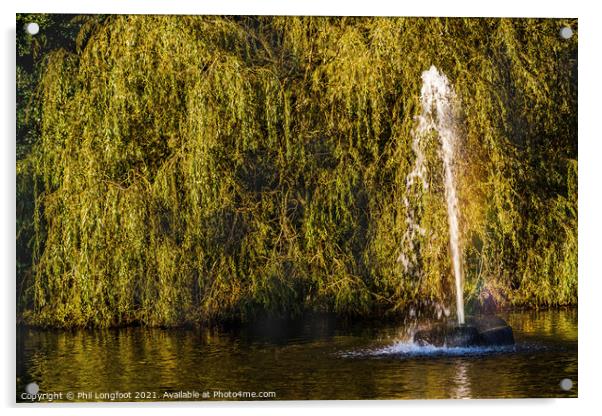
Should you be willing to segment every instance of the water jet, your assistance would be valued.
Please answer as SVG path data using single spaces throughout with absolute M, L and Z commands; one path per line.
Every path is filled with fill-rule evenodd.
M 506 345 L 514 343 L 512 330 L 503 319 L 493 316 L 478 318 L 471 318 L 467 323 L 464 313 L 464 308 L 459 230 L 459 207 L 453 167 L 453 163 L 458 136 L 457 132 L 456 99 L 455 94 L 446 76 L 438 71 L 434 65 L 429 70 L 422 73 L 422 82 L 421 97 L 422 112 L 418 119 L 418 125 L 414 134 L 413 149 L 416 154 L 415 166 L 406 179 L 407 190 L 411 188 L 416 178 L 422 181 L 423 189 L 427 189 L 428 184 L 425 178 L 424 154 L 421 149 L 421 140 L 433 131 L 437 133 L 441 146 L 440 153 L 444 171 L 445 196 L 447 208 L 452 269 L 455 279 L 456 311 L 457 323 L 438 324 L 416 332 L 414 336 L 414 342 L 420 345 L 428 345 L 454 347 L 461 347 L 483 345 Z M 404 239 L 413 251 L 414 245 L 412 241 L 416 233 L 425 234 L 415 220 L 409 202 L 407 195 L 404 200 L 408 215 L 408 228 Z M 411 264 L 416 258 L 412 252 L 409 259 L 403 252 L 399 259 L 408 273 Z

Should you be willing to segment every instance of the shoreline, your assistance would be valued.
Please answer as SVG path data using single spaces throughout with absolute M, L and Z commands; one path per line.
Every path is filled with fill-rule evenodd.
M 32 324 L 21 321 L 16 323 L 17 330 L 33 329 L 33 330 L 56 331 L 99 330 L 117 330 L 134 328 L 172 330 L 186 329 L 219 330 L 231 331 L 251 329 L 258 326 L 263 326 L 271 323 L 278 325 L 285 323 L 290 324 L 325 322 L 338 326 L 347 327 L 372 323 L 376 325 L 397 324 L 406 324 L 410 325 L 425 321 L 448 321 L 456 319 L 452 316 L 438 318 L 432 313 L 426 313 L 412 317 L 407 313 L 402 314 L 364 315 L 354 316 L 338 314 L 334 312 L 305 311 L 296 316 L 260 314 L 253 319 L 239 320 L 226 320 L 210 322 L 183 322 L 177 325 L 150 325 L 137 322 L 121 325 L 95 326 L 88 325 L 84 326 L 60 326 Z M 513 306 L 501 307 L 493 313 L 481 313 L 473 311 L 466 311 L 466 316 L 505 315 L 512 313 L 578 310 L 578 305 L 561 305 L 557 306 Z

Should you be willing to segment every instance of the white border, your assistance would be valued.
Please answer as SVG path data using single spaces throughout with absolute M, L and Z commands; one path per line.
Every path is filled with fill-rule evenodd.
M 418 1 L 350 0 L 209 0 L 196 2 L 192 0 L 171 0 L 162 2 L 150 0 L 101 0 L 96 2 L 48 0 L 22 0 L 15 4 L 2 3 L 2 53 L 0 66 L 3 96 L 0 100 L 3 133 L 0 169 L 2 177 L 2 201 L 0 205 L 5 232 L 1 239 L 3 299 L 0 303 L 5 332 L 0 345 L 3 373 L 0 379 L 1 406 L 8 408 L 8 413 L 41 412 L 58 415 L 105 414 L 128 414 L 136 409 L 150 415 L 164 414 L 169 408 L 178 407 L 178 414 L 197 414 L 201 413 L 270 415 L 277 414 L 306 415 L 310 413 L 328 414 L 341 412 L 358 415 L 373 411 L 390 415 L 432 413 L 449 415 L 464 414 L 468 411 L 494 415 L 528 411 L 549 414 L 573 414 L 590 413 L 600 405 L 600 349 L 602 345 L 598 320 L 602 277 L 599 262 L 602 257 L 599 237 L 602 233 L 600 217 L 602 176 L 600 118 L 601 74 L 600 46 L 602 17 L 595 6 L 596 1 L 541 1 L 507 0 L 499 2 L 484 2 L 432 0 L 425 2 Z M 522 400 L 420 401 L 290 402 L 264 403 L 187 403 L 131 404 L 70 406 L 66 405 L 46 405 L 33 409 L 29 406 L 15 407 L 14 281 L 15 277 L 15 174 L 14 170 L 15 144 L 15 12 L 80 13 L 197 14 L 361 15 L 540 17 L 579 17 L 579 25 L 579 322 L 579 399 Z
M 455 1 L 433 0 L 427 2 L 374 0 L 363 1 L 353 0 L 220 0 L 206 0 L 199 2 L 180 0 L 162 1 L 106 0 L 95 2 L 85 2 L 74 0 L 56 0 L 52 1 L 28 0 L 21 0 L 16 8 L 20 12 L 61 13 L 101 13 L 142 14 L 228 14 L 309 15 L 338 15 L 383 16 L 397 15 L 402 16 L 449 16 L 472 17 L 490 16 L 503 17 L 576 17 L 577 13 L 582 7 L 578 6 L 579 1 L 560 1 L 556 0 L 544 1 L 507 0 L 502 2 L 489 2 L 485 4 L 463 0 Z

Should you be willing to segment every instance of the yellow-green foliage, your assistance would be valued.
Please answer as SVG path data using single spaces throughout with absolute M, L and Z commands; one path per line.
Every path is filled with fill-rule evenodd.
M 250 319 L 257 313 L 295 313 L 308 309 L 361 315 L 391 313 L 429 301 L 449 303 L 453 300 L 441 163 L 436 138 L 427 143 L 430 190 L 411 204 L 420 204 L 420 222 L 427 232 L 420 242 L 420 275 L 406 275 L 398 259 L 406 226 L 405 179 L 414 162 L 411 133 L 420 110 L 421 73 L 434 64 L 450 78 L 462 105 L 462 136 L 457 159 L 466 296 L 474 300 L 487 289 L 499 300 L 515 304 L 547 305 L 576 303 L 577 285 L 576 37 L 563 41 L 557 33 L 568 22 L 576 29 L 576 21 L 490 19 L 112 16 L 85 28 L 78 53 L 58 51 L 49 56 L 38 92 L 41 137 L 18 167 L 18 180 L 35 182 L 34 257 L 24 316 L 26 322 L 57 326 L 145 324 L 166 325 L 228 319 Z

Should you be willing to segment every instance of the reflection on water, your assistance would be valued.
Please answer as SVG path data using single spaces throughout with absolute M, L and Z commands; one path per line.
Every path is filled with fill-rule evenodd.
M 453 382 L 454 390 L 452 396 L 454 398 L 471 398 L 470 379 L 468 376 L 468 364 L 461 359 L 455 363 L 455 374 Z
M 515 312 L 503 316 L 514 329 L 517 346 L 508 348 L 487 350 L 479 349 L 421 349 L 408 343 L 408 329 L 394 324 L 339 324 L 332 318 L 316 318 L 293 322 L 273 320 L 236 330 L 162 329 L 136 328 L 63 331 L 19 328 L 17 343 L 17 401 L 24 401 L 21 395 L 28 383 L 37 382 L 41 392 L 153 392 L 156 401 L 166 392 L 193 391 L 208 392 L 211 396 L 197 400 L 212 399 L 215 391 L 276 392 L 276 399 L 288 400 L 319 399 L 473 398 L 496 397 L 576 397 L 577 390 L 577 309 L 571 310 Z M 558 384 L 564 377 L 573 380 L 573 388 L 566 393 Z M 81 400 L 97 400 L 89 396 Z

